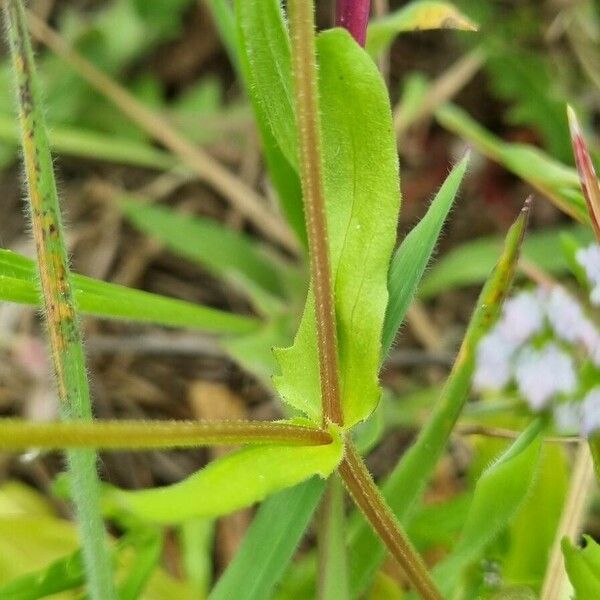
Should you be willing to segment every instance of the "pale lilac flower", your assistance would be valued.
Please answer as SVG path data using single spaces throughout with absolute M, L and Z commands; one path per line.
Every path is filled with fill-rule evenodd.
M 580 402 L 572 402 L 561 403 L 555 406 L 553 410 L 554 420 L 557 432 L 562 435 L 574 435 L 579 433 L 581 426 L 582 413 Z
M 482 339 L 477 348 L 476 367 L 475 373 L 473 379 L 473 384 L 475 388 L 481 391 L 499 391 L 510 381 L 512 373 L 511 359 L 517 347 L 505 338 L 497 327 L 491 331 Z
M 540 300 L 540 295 L 530 291 L 524 291 L 505 302 L 501 319 L 498 325 L 499 330 L 502 336 L 516 347 L 528 340 L 542 329 L 544 322 L 544 314 Z
M 532 410 L 538 411 L 544 408 L 550 400 L 560 393 L 570 393 L 575 391 L 577 383 L 572 357 L 565 353 L 555 344 L 551 342 L 539 350 L 528 346 L 519 353 L 516 363 L 515 377 L 519 391 Z
M 590 301 L 596 306 L 600 306 L 600 245 L 594 243 L 585 248 L 579 249 L 576 254 L 576 260 L 585 270 L 588 280 L 592 288 L 590 296 Z
M 546 313 L 551 326 L 555 334 L 561 339 L 570 343 L 582 341 L 585 334 L 591 329 L 595 329 L 593 324 L 586 318 L 578 301 L 565 291 L 563 287 L 557 285 L 553 287 L 548 295 L 546 303 Z
M 581 431 L 582 435 L 588 437 L 597 432 L 600 428 L 600 386 L 596 386 L 589 391 L 583 400 L 581 407 L 582 412 Z

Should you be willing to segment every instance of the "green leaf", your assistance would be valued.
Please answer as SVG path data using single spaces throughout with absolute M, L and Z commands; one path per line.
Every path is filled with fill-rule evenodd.
M 523 210 L 507 234 L 503 253 L 481 292 L 453 368 L 440 397 L 427 423 L 421 429 L 415 442 L 403 456 L 384 484 L 382 490 L 385 498 L 400 521 L 405 523 L 411 508 L 422 493 L 426 484 L 443 452 L 450 435 L 467 399 L 474 366 L 475 350 L 479 341 L 500 312 L 503 301 L 510 289 L 514 276 L 527 221 L 527 212 Z M 358 593 L 364 590 L 385 554 L 384 548 L 363 520 L 354 521 L 350 539 L 350 557 L 351 589 Z
M 323 600 L 349 600 L 350 594 L 348 579 L 347 556 L 347 550 L 345 544 L 344 488 L 339 476 L 335 475 L 328 481 L 328 487 L 321 511 L 321 521 L 319 531 L 319 547 L 321 567 L 319 575 L 319 597 Z
M 253 107 L 262 142 L 263 151 L 271 179 L 277 191 L 283 211 L 299 239 L 306 243 L 306 237 L 300 181 L 297 171 L 297 139 L 291 77 L 291 52 L 289 39 L 278 0 L 259 0 L 251 2 L 236 0 L 237 38 L 240 55 L 241 75 Z
M 262 249 L 257 241 L 242 233 L 232 230 L 215 220 L 178 213 L 167 207 L 148 203 L 139 198 L 124 196 L 119 199 L 119 203 L 128 220 L 141 231 L 157 239 L 176 254 L 195 262 L 206 268 L 214 275 L 222 278 L 245 293 L 260 306 L 264 292 L 282 298 L 283 290 L 279 270 L 284 270 L 284 264 L 279 264 Z M 262 295 L 257 289 L 262 290 Z
M 463 14 L 452 4 L 447 2 L 428 0 L 416 0 L 384 17 L 371 21 L 368 25 L 366 46 L 367 50 L 372 56 L 376 56 L 388 49 L 396 35 L 403 32 L 436 29 L 459 29 L 471 31 L 476 31 L 477 27 L 470 19 Z
M 421 298 L 430 298 L 442 292 L 459 287 L 480 284 L 485 280 L 495 261 L 502 244 L 502 236 L 490 236 L 471 240 L 453 249 L 436 261 L 424 278 L 418 292 Z M 569 266 L 566 257 L 559 251 L 561 236 L 566 233 L 581 243 L 591 242 L 593 237 L 591 230 L 587 227 L 575 225 L 563 228 L 538 231 L 529 233 L 523 244 L 522 257 L 554 275 L 560 275 L 568 272 Z
M 389 299 L 383 331 L 383 357 L 389 352 L 402 321 L 417 289 L 434 249 L 443 225 L 452 205 L 465 172 L 468 162 L 467 156 L 455 166 L 436 195 L 426 214 L 419 223 L 406 237 L 394 255 L 389 272 Z
M 581 548 L 576 547 L 565 537 L 562 542 L 562 549 L 564 557 L 566 570 L 570 581 L 576 593 L 575 600 L 586 600 L 600 597 L 600 545 L 592 538 L 588 535 L 584 535 L 585 546 Z
M 103 498 L 105 510 L 108 515 L 120 512 L 125 512 L 143 520 L 166 524 L 180 523 L 188 519 L 200 517 L 212 517 L 226 514 L 260 501 L 278 490 L 295 485 L 316 474 L 324 478 L 329 476 L 341 459 L 343 447 L 340 435 L 333 433 L 334 441 L 328 445 L 309 447 L 298 447 L 282 446 L 245 448 L 214 461 L 203 469 L 180 482 L 167 487 L 137 491 L 128 491 L 108 487 Z
M 553 159 L 537 148 L 524 144 L 508 143 L 498 138 L 474 121 L 464 110 L 447 103 L 436 111 L 436 118 L 442 126 L 458 135 L 490 159 L 501 164 L 550 199 L 559 209 L 582 223 L 589 223 L 586 204 L 581 191 L 579 179 L 576 170 Z
M 543 421 L 539 418 L 531 424 L 496 462 L 489 467 L 480 477 L 475 487 L 473 501 L 460 539 L 450 556 L 434 568 L 434 575 L 442 590 L 449 595 L 466 567 L 472 564 L 482 556 L 487 546 L 509 523 L 525 499 L 533 484 L 539 462 Z
M 233 597 L 239 600 L 262 600 L 270 597 L 273 589 L 284 573 L 309 523 L 325 487 L 325 482 L 316 476 L 293 488 L 282 491 L 268 498 L 260 507 L 236 555 L 210 595 L 210 600 L 228 600 Z M 248 573 L 252 573 L 252 577 L 248 578 Z
M 72 279 L 77 306 L 82 312 L 96 316 L 106 318 L 158 324 L 173 327 L 187 327 L 214 333 L 229 334 L 249 333 L 257 328 L 260 322 L 253 318 L 237 315 L 191 303 L 117 285 L 79 275 L 72 275 Z M 0 299 L 24 304 L 39 305 L 39 300 L 35 262 L 8 250 L 0 249 Z
M 278 146 L 290 165 L 297 167 L 297 138 L 291 75 L 291 49 L 280 3 L 276 0 L 236 0 L 235 7 L 238 32 L 238 40 L 241 56 L 241 65 L 249 95 L 260 109 L 259 114 L 268 126 Z
M 141 531 L 132 533 L 126 543 L 131 545 L 135 553 L 135 557 L 131 565 L 128 565 L 126 575 L 123 581 L 118 584 L 118 592 L 119 600 L 136 600 L 141 597 L 151 575 L 160 560 L 163 546 L 163 536 L 161 531 L 150 528 L 145 528 Z
M 227 52 L 229 59 L 234 67 L 239 70 L 239 51 L 236 33 L 235 17 L 229 0 L 208 0 L 206 3 L 210 9 L 213 19 Z
M 381 336 L 387 300 L 387 275 L 390 257 L 395 240 L 400 197 L 398 174 L 398 163 L 387 90 L 374 63 L 345 30 L 335 29 L 320 34 L 317 41 L 320 99 L 323 135 L 323 159 L 326 206 L 339 347 L 340 383 L 345 426 L 350 427 L 368 416 L 378 404 L 380 392 L 377 376 L 381 354 Z M 283 399 L 315 420 L 320 420 L 321 408 L 313 296 L 310 292 L 294 345 L 289 349 L 275 351 L 282 373 L 273 380 Z

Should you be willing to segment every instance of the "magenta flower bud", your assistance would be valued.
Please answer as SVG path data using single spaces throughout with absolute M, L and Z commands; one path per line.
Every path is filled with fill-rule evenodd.
M 360 46 L 364 47 L 366 39 L 366 33 L 370 10 L 370 0 L 337 0 L 336 9 L 336 26 L 347 29 Z
M 591 158 L 584 138 L 575 114 L 572 108 L 568 105 L 567 110 L 569 122 L 571 137 L 576 163 L 580 178 L 581 186 L 587 205 L 590 218 L 598 241 L 600 241 L 600 184 L 597 178 Z

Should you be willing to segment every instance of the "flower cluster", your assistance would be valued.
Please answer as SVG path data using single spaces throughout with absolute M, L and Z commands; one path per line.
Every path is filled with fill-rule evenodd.
M 541 287 L 520 293 L 506 302 L 500 319 L 480 343 L 477 351 L 474 387 L 482 392 L 516 391 L 533 411 L 553 410 L 557 428 L 564 433 L 579 430 L 586 435 L 600 428 L 600 333 L 596 325 L 585 313 L 580 303 L 562 287 L 557 285 L 547 288 Z M 598 278 L 595 289 L 600 302 L 600 247 L 594 246 L 598 256 L 583 254 L 578 258 L 593 284 L 592 273 Z M 585 378 L 591 383 L 582 382 L 581 372 L 584 366 L 593 376 Z

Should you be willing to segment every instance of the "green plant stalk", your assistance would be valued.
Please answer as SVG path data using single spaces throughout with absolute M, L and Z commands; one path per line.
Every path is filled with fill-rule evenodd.
M 280 422 L 225 421 L 179 421 L 131 420 L 80 422 L 45 423 L 14 419 L 0 419 L 0 449 L 14 451 L 32 448 L 49 449 L 72 448 L 89 448 L 141 450 L 152 448 L 176 448 L 252 444 L 296 445 L 300 446 L 325 445 L 332 442 L 331 434 L 323 430 Z
M 510 289 L 514 277 L 530 211 L 532 199 L 528 198 L 519 216 L 507 234 L 503 252 L 492 274 L 483 288 L 450 375 L 437 405 L 415 442 L 402 458 L 383 486 L 383 494 L 390 503 L 397 518 L 402 522 L 406 519 L 410 509 L 424 489 L 429 477 L 442 454 L 451 433 L 467 399 L 473 370 L 477 344 L 498 316 L 503 301 Z M 372 575 L 384 556 L 384 550 L 366 526 L 360 525 L 354 529 L 351 546 L 351 589 L 358 593 L 365 589 Z
M 353 444 L 348 439 L 345 448 L 345 455 L 339 467 L 339 471 L 349 492 L 377 534 L 382 540 L 394 558 L 401 566 L 410 581 L 423 600 L 444 600 L 429 574 L 427 567 L 411 543 L 397 519 L 373 480 L 366 466 Z
M 53 168 L 31 46 L 29 40 L 24 9 L 20 0 L 5 0 L 4 11 L 15 76 L 22 134 L 22 145 L 32 224 L 38 260 L 39 274 L 62 418 L 90 420 L 92 414 L 82 342 L 72 291 Z M 67 453 L 73 499 L 77 512 L 90 596 L 96 600 L 109 600 L 115 596 L 111 567 L 99 505 L 99 480 L 96 468 L 96 454 L 92 451 L 77 451 Z
M 316 75 L 316 53 L 314 27 L 314 4 L 312 0 L 291 0 L 288 4 L 290 29 L 292 44 L 292 59 L 296 117 L 299 140 L 299 164 L 305 208 L 312 290 L 314 294 L 321 392 L 324 425 L 331 422 L 341 425 L 343 421 L 339 385 L 336 321 L 332 287 L 331 267 L 329 260 L 321 145 L 321 138 Z

